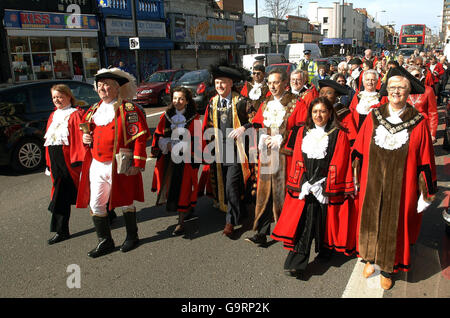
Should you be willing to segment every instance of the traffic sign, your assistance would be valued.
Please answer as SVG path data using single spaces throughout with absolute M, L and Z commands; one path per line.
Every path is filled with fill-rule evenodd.
M 133 50 L 140 49 L 140 47 L 139 38 L 137 37 L 132 37 L 134 38 L 129 38 L 129 44 L 130 50 Z

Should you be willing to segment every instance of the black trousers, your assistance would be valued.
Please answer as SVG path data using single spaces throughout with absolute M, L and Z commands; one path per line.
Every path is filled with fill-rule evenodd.
M 312 243 L 315 239 L 315 251 L 318 252 L 322 249 L 325 227 L 327 208 L 327 206 L 319 203 L 313 195 L 310 194 L 305 197 L 306 202 L 297 228 L 296 235 L 297 239 L 295 244 L 294 251 L 290 251 L 285 261 L 284 268 L 285 269 L 305 270 L 308 264 L 309 260 Z
M 238 225 L 247 215 L 245 207 L 241 198 L 244 192 L 244 187 L 242 169 L 240 164 L 222 165 L 222 171 L 225 178 L 224 182 L 225 188 L 225 194 L 227 202 L 227 206 L 226 221 L 227 224 Z
M 266 205 L 265 209 L 263 213 L 259 218 L 257 224 L 257 233 L 259 234 L 270 235 L 271 231 L 271 224 L 273 221 L 273 200 L 272 195 L 271 195 Z
M 77 190 L 66 165 L 63 153 L 62 146 L 49 146 L 48 148 L 51 166 L 51 171 L 54 181 L 54 191 L 52 199 L 49 205 L 48 209 L 52 214 L 50 226 L 50 231 L 62 234 L 69 234 L 69 221 L 71 209 L 71 205 L 76 203 Z

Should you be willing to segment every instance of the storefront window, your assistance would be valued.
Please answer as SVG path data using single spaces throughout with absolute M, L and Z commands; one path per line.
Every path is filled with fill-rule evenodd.
M 98 51 L 98 45 L 97 38 L 87 38 L 85 37 L 81 40 L 83 40 L 83 49 L 92 49 Z
M 63 49 L 67 50 L 67 42 L 65 37 L 51 37 L 51 45 L 52 51 L 55 51 Z
M 12 65 L 14 77 L 14 80 L 17 82 L 32 80 L 33 76 L 31 66 L 31 58 L 29 54 L 12 54 Z
M 70 49 L 80 49 L 82 48 L 81 41 L 81 37 L 70 37 Z
M 49 52 L 49 42 L 48 37 L 30 37 L 30 41 L 31 49 L 32 52 Z
M 53 58 L 55 77 L 57 79 L 68 79 L 72 78 L 71 73 L 68 55 L 68 51 L 64 49 L 59 49 L 61 50 L 56 50 L 54 54 L 53 53 Z
M 84 50 L 83 53 L 83 58 L 85 67 L 86 75 L 87 78 L 93 78 L 94 76 L 97 72 L 99 68 L 98 56 L 98 52 L 93 50 Z
M 52 66 L 50 58 L 50 54 L 47 53 L 37 54 L 36 53 L 32 55 L 33 65 L 33 70 L 35 75 L 35 79 L 39 80 L 42 79 L 52 79 L 53 77 Z
M 10 40 L 10 45 L 11 53 L 20 53 L 29 52 L 28 39 L 27 37 L 17 37 L 13 36 L 9 38 Z

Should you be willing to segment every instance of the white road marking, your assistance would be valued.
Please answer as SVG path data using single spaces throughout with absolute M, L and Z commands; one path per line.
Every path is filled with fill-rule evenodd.
M 147 118 L 163 114 L 165 111 L 162 111 L 160 112 L 147 115 L 146 116 Z
M 364 278 L 362 274 L 365 264 L 359 257 L 345 289 L 343 293 L 342 298 L 383 298 L 384 291 L 380 285 L 380 273 L 375 264 L 376 272 L 368 278 Z

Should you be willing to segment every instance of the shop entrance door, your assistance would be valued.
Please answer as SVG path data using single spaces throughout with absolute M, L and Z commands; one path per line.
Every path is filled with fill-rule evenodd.
M 82 53 L 80 52 L 72 52 L 71 55 L 72 53 L 73 75 L 74 73 L 73 79 L 75 80 L 82 81 L 84 77 L 84 69 L 83 64 Z

